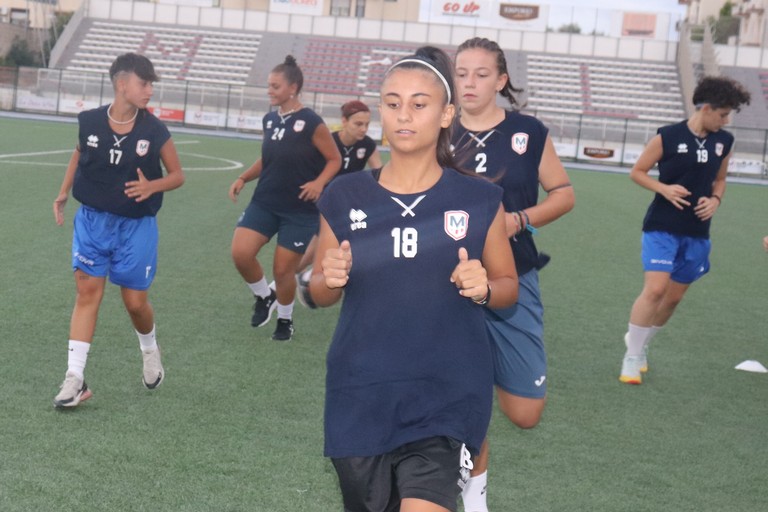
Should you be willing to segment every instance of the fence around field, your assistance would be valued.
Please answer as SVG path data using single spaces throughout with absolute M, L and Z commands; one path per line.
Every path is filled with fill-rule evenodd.
M 170 125 L 224 131 L 260 134 L 263 114 L 270 110 L 266 87 L 240 86 L 189 81 L 161 81 L 156 84 L 151 106 L 153 113 Z M 112 97 L 112 87 L 107 74 L 78 72 L 43 68 L 0 68 L 0 110 L 67 116 L 108 103 Z M 535 115 L 547 125 L 559 155 L 565 161 L 600 163 L 617 166 L 631 166 L 638 158 L 646 143 L 656 132 L 659 122 L 530 110 L 530 114 Z M 768 178 L 768 130 L 730 127 L 736 138 L 735 152 L 730 163 L 730 173 L 738 176 Z M 332 130 L 341 126 L 340 105 L 351 99 L 348 95 L 336 95 L 324 93 L 302 93 L 302 102 L 318 113 Z M 374 118 L 368 134 L 383 144 L 381 127 L 373 108 Z M 371 103 L 371 98 L 359 97 L 362 101 Z

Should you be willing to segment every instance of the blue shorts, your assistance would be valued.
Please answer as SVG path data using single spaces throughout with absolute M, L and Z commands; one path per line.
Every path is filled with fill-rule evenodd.
M 319 231 L 319 214 L 306 213 L 292 214 L 285 214 L 272 211 L 255 202 L 251 201 L 238 220 L 237 227 L 244 227 L 260 233 L 270 239 L 277 233 L 277 245 L 300 254 L 304 254 L 311 239 Z
M 642 236 L 642 259 L 644 271 L 655 271 L 669 273 L 672 280 L 682 284 L 690 284 L 705 275 L 710 270 L 709 256 L 711 249 L 711 243 L 709 239 L 684 236 L 659 231 L 644 232 Z
M 517 303 L 512 307 L 498 310 L 486 309 L 486 327 L 491 341 L 494 364 L 494 378 L 496 386 L 511 394 L 527 398 L 544 398 L 546 394 L 547 361 L 543 338 L 543 314 L 544 310 L 540 295 L 538 271 L 534 269 L 519 277 L 519 294 Z
M 105 212 L 82 205 L 75 214 L 72 248 L 72 261 L 73 271 L 78 269 L 89 275 L 97 277 L 108 277 L 112 283 L 125 288 L 137 290 L 145 290 L 149 288 L 155 276 L 157 261 L 158 233 L 156 217 L 148 216 L 137 218 L 130 218 Z

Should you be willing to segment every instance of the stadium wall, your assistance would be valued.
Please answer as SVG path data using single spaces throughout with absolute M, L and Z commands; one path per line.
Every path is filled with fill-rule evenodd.
M 671 62 L 676 61 L 677 41 L 636 38 L 622 38 L 572 33 L 512 30 L 498 28 L 349 17 L 321 16 L 276 12 L 140 2 L 128 0 L 101 0 L 84 2 L 85 16 L 90 18 L 196 26 L 221 29 L 248 30 L 259 32 L 276 32 L 355 39 L 378 39 L 389 41 L 455 46 L 471 37 L 480 36 L 496 40 L 504 49 L 574 55 Z

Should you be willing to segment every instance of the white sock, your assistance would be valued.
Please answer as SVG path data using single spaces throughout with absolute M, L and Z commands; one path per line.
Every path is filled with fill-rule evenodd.
M 648 346 L 655 335 L 661 330 L 663 326 L 651 326 L 644 341 L 644 346 Z
M 136 331 L 140 343 L 140 347 L 142 351 L 147 351 L 152 349 L 157 348 L 156 339 L 156 330 L 154 324 L 152 329 L 149 333 L 145 334 L 140 333 Z
M 643 348 L 645 344 L 652 327 L 642 327 L 629 323 L 627 336 L 625 338 L 625 342 L 627 347 L 626 356 L 639 356 L 643 354 Z
M 469 478 L 462 491 L 462 498 L 465 512 L 488 512 L 486 497 L 487 475 L 487 471 Z
M 294 307 L 294 301 L 287 305 L 283 305 L 278 300 L 277 305 L 277 317 L 280 319 L 292 319 L 292 314 Z
M 270 295 L 270 290 L 267 282 L 265 277 L 262 277 L 262 279 L 254 283 L 248 283 L 248 286 L 254 295 L 262 298 L 266 297 Z
M 84 378 L 84 370 L 86 363 L 88 354 L 90 347 L 90 343 L 74 340 L 69 340 L 68 361 L 68 372 L 76 373 L 80 378 Z

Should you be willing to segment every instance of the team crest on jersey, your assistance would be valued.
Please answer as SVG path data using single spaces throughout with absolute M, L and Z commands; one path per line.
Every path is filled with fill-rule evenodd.
M 294 124 L 292 129 L 296 132 L 300 132 L 304 129 L 305 125 L 305 121 L 303 120 L 297 120 Z
M 444 230 L 450 237 L 457 241 L 465 238 L 468 228 L 468 222 L 469 216 L 467 212 L 453 210 L 444 212 Z
M 358 148 L 357 152 L 356 150 L 356 155 L 357 159 L 362 160 L 365 156 L 365 148 Z
M 148 140 L 147 140 L 142 139 L 137 142 L 136 150 L 136 154 L 140 157 L 141 157 L 145 156 L 148 152 L 150 144 Z
M 718 141 L 715 146 L 715 152 L 718 157 L 720 157 L 722 156 L 724 151 L 724 147 L 723 143 L 719 143 Z
M 527 151 L 527 147 L 529 138 L 528 134 L 523 132 L 519 132 L 512 135 L 511 144 L 512 148 L 517 154 L 522 155 Z

